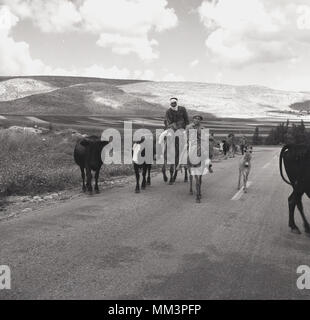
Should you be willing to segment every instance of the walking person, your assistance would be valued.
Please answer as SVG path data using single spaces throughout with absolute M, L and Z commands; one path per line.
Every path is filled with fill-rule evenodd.
M 243 135 L 240 140 L 240 147 L 242 155 L 244 155 L 245 149 L 247 145 L 247 143 L 245 135 Z

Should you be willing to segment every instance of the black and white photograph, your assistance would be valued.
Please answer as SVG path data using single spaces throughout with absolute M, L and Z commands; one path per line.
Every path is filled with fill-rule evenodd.
M 198 317 L 207 311 L 202 302 L 228 301 L 310 300 L 310 0 L 0 0 L 0 300 L 88 300 L 104 301 L 103 320 L 116 315 L 119 319 L 178 316 L 183 319 Z M 147 307 L 137 304 L 144 301 L 151 303 Z

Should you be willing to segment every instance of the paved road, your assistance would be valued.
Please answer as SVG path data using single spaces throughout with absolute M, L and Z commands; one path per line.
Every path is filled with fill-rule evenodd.
M 97 196 L 87 196 L 40 211 L 27 214 L 0 224 L 0 264 L 10 265 L 12 272 L 12 291 L 0 291 L 0 299 L 57 299 L 73 298 L 92 299 L 225 299 L 310 298 L 310 290 L 297 290 L 296 285 L 296 267 L 302 264 L 310 265 L 310 237 L 290 233 L 287 225 L 288 219 L 287 199 L 290 189 L 279 177 L 278 162 L 279 148 L 256 148 L 250 179 L 252 183 L 247 194 L 236 195 L 237 171 L 237 159 L 229 159 L 214 165 L 215 173 L 204 177 L 202 204 L 196 204 L 193 197 L 188 194 L 188 185 L 179 180 L 174 186 L 165 185 L 159 176 L 154 179 L 152 187 L 138 195 L 133 192 L 134 185 L 111 189 Z M 309 199 L 304 200 L 305 209 L 309 211 Z M 298 225 L 302 227 L 300 216 L 296 214 Z

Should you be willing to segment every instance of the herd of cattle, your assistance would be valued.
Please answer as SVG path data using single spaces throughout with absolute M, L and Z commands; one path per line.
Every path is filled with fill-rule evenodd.
M 301 215 L 306 234 L 310 235 L 310 226 L 305 216 L 302 203 L 302 197 L 304 193 L 310 198 L 310 146 L 306 145 L 297 145 L 291 144 L 283 147 L 280 153 L 280 173 L 283 180 L 287 183 L 292 186 L 293 190 L 288 198 L 289 216 L 289 226 L 292 232 L 299 234 L 301 233 L 295 222 L 294 213 L 296 205 Z M 82 187 L 84 192 L 87 191 L 92 192 L 92 171 L 95 171 L 95 191 L 99 192 L 98 182 L 100 170 L 103 164 L 101 154 L 103 149 L 110 141 L 102 141 L 98 136 L 89 136 L 77 142 L 74 151 L 74 159 L 77 165 L 80 167 L 82 179 Z M 142 171 L 142 178 L 141 189 L 145 189 L 147 185 L 151 185 L 151 169 L 152 165 L 147 163 L 139 164 L 133 162 L 133 165 L 136 177 L 136 193 L 140 193 L 140 171 Z M 247 157 L 253 151 L 250 148 L 243 158 L 243 171 L 239 168 L 240 172 L 239 179 L 240 186 L 240 177 L 243 176 L 244 182 L 244 191 L 246 191 L 246 182 L 250 169 L 250 165 L 245 165 Z M 196 181 L 196 201 L 200 203 L 201 195 L 201 175 L 195 175 Z M 170 167 L 170 179 L 169 183 L 173 184 L 176 178 L 178 170 L 178 166 L 174 165 Z M 193 175 L 191 173 L 189 167 L 190 187 L 190 192 L 193 193 L 192 188 Z M 166 165 L 163 165 L 163 173 L 164 181 L 167 182 L 168 178 L 166 175 Z M 188 182 L 188 173 L 186 167 L 184 181 Z M 284 177 L 283 170 L 283 163 L 287 175 L 288 179 Z M 143 142 L 143 140 L 136 142 L 138 144 Z

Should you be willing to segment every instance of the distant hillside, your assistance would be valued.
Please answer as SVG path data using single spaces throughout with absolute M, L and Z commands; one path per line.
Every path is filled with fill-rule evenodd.
M 298 112 L 292 112 L 292 108 L 299 107 L 298 103 L 310 101 L 310 93 L 287 92 L 259 86 L 237 86 L 217 84 L 182 82 L 158 82 L 131 80 L 106 79 L 75 77 L 59 77 L 40 76 L 36 77 L 0 77 L 0 114 L 43 115 L 111 115 L 163 116 L 169 105 L 169 97 L 177 96 L 181 105 L 185 106 L 193 113 L 198 111 L 209 117 L 218 118 L 273 119 L 278 118 L 297 117 Z
M 85 82 L 82 84 L 77 84 L 67 87 L 57 88 L 51 91 L 42 93 L 35 93 L 15 100 L 9 99 L 6 101 L 0 101 L 0 113 L 11 114 L 21 114 L 42 115 L 47 114 L 51 115 L 55 114 L 60 115 L 100 115 L 109 114 L 109 115 L 126 113 L 127 114 L 162 114 L 164 111 L 163 107 L 155 103 L 149 103 L 136 96 L 126 93 L 121 89 L 114 85 L 108 84 L 103 81 L 95 82 Z M 19 83 L 21 79 L 13 79 Z M 23 82 L 28 84 L 28 79 Z
M 145 83 L 139 83 L 123 85 L 120 87 L 127 93 L 133 94 L 151 103 L 156 103 L 168 106 L 170 96 L 177 96 L 179 99 L 179 103 L 184 105 L 190 109 L 210 113 L 221 118 L 256 118 L 281 117 L 288 117 L 285 113 L 291 110 L 290 105 L 297 102 L 301 102 L 310 99 L 310 93 L 287 92 L 259 86 L 237 86 L 216 84 L 181 82 L 149 82 Z
M 302 102 L 298 102 L 291 105 L 290 107 L 295 110 L 302 111 L 308 111 L 306 112 L 310 111 L 310 100 L 309 100 Z
M 39 81 L 43 81 L 48 83 L 52 86 L 59 87 L 59 88 L 66 87 L 73 85 L 94 82 L 106 83 L 112 85 L 122 85 L 143 82 L 147 82 L 145 81 L 139 80 L 109 79 L 89 77 L 80 77 L 58 76 L 34 76 L 12 77 L 1 77 L 0 75 L 0 85 L 2 81 L 4 81 L 14 79 L 31 79 Z
M 10 101 L 22 98 L 31 95 L 50 92 L 59 89 L 47 82 L 32 79 L 28 79 L 11 79 L 4 81 L 0 82 L 0 101 Z

